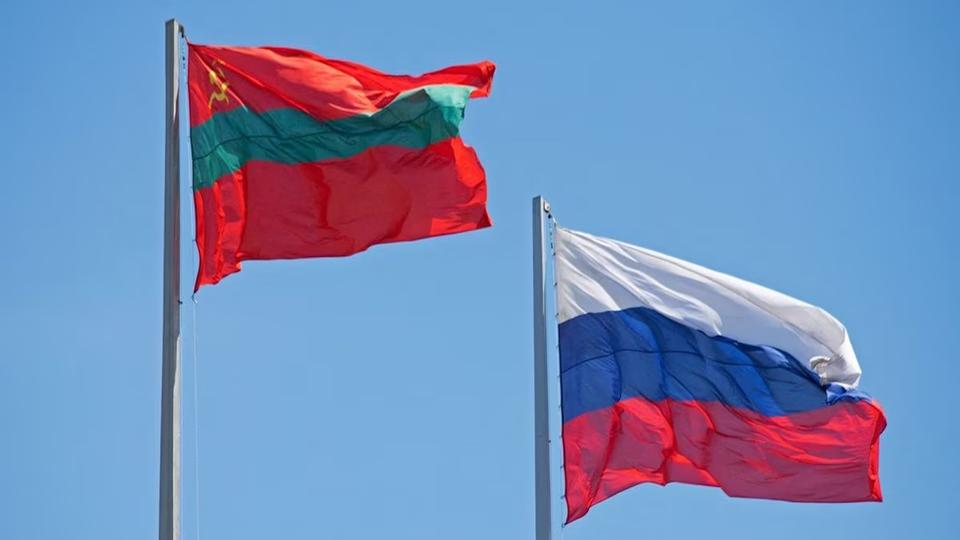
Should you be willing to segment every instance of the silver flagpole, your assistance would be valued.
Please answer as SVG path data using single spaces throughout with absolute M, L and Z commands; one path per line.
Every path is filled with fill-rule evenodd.
M 159 505 L 159 540 L 180 540 L 181 426 L 180 342 L 180 224 L 179 107 L 179 70 L 181 26 L 174 18 L 166 22 L 166 99 L 165 122 L 165 177 L 163 279 L 163 323 Z
M 550 212 L 549 204 L 541 196 L 533 197 L 533 316 L 534 338 L 534 396 L 535 418 L 535 486 L 536 540 L 551 540 L 553 529 L 550 454 L 547 346 L 546 303 L 545 230 L 544 219 Z

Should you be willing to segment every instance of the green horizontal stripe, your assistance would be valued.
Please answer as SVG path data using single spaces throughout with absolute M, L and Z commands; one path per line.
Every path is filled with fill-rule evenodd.
M 351 157 L 375 146 L 388 145 L 419 149 L 458 135 L 465 106 L 472 89 L 464 86 L 444 85 L 421 88 L 400 96 L 384 108 L 372 114 L 363 114 L 330 121 L 321 121 L 296 108 L 280 109 L 258 113 L 242 107 L 215 115 L 204 123 L 191 129 L 194 190 L 212 185 L 218 178 L 238 170 L 251 160 L 296 164 Z

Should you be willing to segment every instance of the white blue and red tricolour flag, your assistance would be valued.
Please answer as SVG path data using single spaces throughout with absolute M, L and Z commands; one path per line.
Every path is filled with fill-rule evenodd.
M 593 505 L 637 484 L 677 482 L 717 486 L 730 496 L 813 502 L 880 501 L 881 493 L 878 471 L 879 437 L 887 422 L 877 402 L 856 389 L 861 372 L 844 325 L 822 309 L 755 284 L 640 247 L 557 227 L 555 237 L 567 523 L 582 517 Z

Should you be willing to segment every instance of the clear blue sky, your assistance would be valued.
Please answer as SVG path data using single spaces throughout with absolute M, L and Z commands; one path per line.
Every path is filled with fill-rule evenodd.
M 351 258 L 251 264 L 199 296 L 201 527 L 206 539 L 531 539 L 533 533 L 530 198 L 542 192 L 563 224 L 656 249 L 738 275 L 826 307 L 848 326 L 864 370 L 862 387 L 880 400 L 890 420 L 881 449 L 882 504 L 814 505 L 731 499 L 715 488 L 640 486 L 605 502 L 563 532 L 566 540 L 614 538 L 950 538 L 957 534 L 960 431 L 955 390 L 960 296 L 960 5 L 955 2 L 601 2 L 533 7 L 523 2 L 313 2 L 304 0 L 171 2 L 14 2 L 6 3 L 0 56 L 4 195 L 0 199 L 3 300 L 0 324 L 0 538 L 14 540 L 129 540 L 156 536 L 159 428 L 163 123 L 163 21 L 176 15 L 196 43 L 286 45 L 398 72 L 420 72 L 454 63 L 491 59 L 499 65 L 492 98 L 471 103 L 463 135 L 478 151 L 488 171 L 492 230 L 375 249 Z M 184 304 L 184 540 L 195 538 L 192 306 Z M 184 248 L 185 283 L 195 272 L 187 233 Z

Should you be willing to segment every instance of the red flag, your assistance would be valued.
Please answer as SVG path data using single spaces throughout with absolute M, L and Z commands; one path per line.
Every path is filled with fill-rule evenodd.
M 488 96 L 495 67 L 489 62 L 451 67 L 419 76 L 388 75 L 354 63 L 327 59 L 306 51 L 280 48 L 215 47 L 190 44 L 188 77 L 194 194 L 200 262 L 195 290 L 240 270 L 240 261 L 352 255 L 378 243 L 398 242 L 480 229 L 492 225 L 486 210 L 486 175 L 474 151 L 460 140 L 459 129 L 468 98 Z

